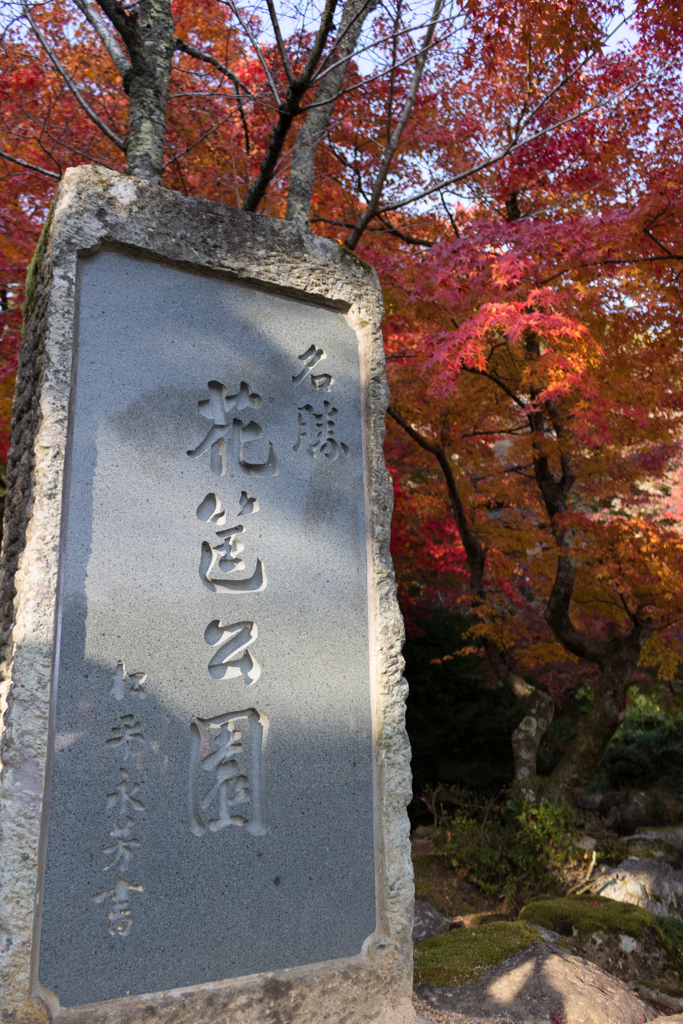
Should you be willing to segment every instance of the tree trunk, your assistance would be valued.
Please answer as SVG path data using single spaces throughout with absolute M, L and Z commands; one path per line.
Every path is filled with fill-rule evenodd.
M 543 799 L 560 799 L 566 803 L 572 803 L 585 787 L 596 770 L 615 732 L 625 717 L 629 685 L 639 660 L 641 645 L 631 636 L 616 643 L 613 655 L 603 666 L 589 711 L 569 749 L 551 775 L 540 783 L 539 795 Z
M 169 0 L 147 0 L 140 3 L 136 45 L 131 55 L 132 71 L 130 81 L 130 123 L 126 152 L 129 174 L 158 182 L 162 176 L 166 125 L 166 112 L 168 85 L 174 50 L 174 27 Z
M 286 213 L 285 218 L 310 229 L 310 212 L 315 173 L 315 162 L 319 147 L 328 132 L 336 100 L 347 71 L 350 57 L 355 48 L 366 17 L 377 5 L 378 0 L 346 0 L 338 35 L 339 45 L 334 48 L 328 62 L 330 66 L 337 64 L 320 82 L 313 102 L 326 105 L 313 107 L 308 113 L 298 134 L 292 153 Z
M 523 797 L 530 803 L 535 803 L 543 781 L 537 774 L 537 751 L 543 736 L 551 724 L 555 709 L 554 702 L 550 695 L 527 682 L 510 668 L 502 651 L 495 645 L 489 642 L 485 646 L 488 659 L 494 672 L 499 679 L 514 695 L 521 703 L 525 712 L 525 716 L 511 735 L 514 761 L 514 774 L 513 791 Z
M 126 143 L 127 169 L 129 174 L 159 183 L 163 171 L 168 87 L 175 45 L 173 20 L 170 0 L 140 0 L 138 10 L 127 11 L 117 0 L 97 0 L 100 6 L 122 38 L 129 56 L 131 67 L 124 79 L 124 86 L 129 98 L 130 116 L 129 131 Z

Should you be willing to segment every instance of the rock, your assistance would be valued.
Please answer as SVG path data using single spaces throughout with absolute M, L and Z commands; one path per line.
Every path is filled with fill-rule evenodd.
M 602 896 L 624 903 L 634 904 L 647 910 L 655 916 L 669 916 L 683 918 L 683 874 L 675 870 L 664 861 L 632 857 L 624 861 L 613 871 L 599 875 L 591 887 L 591 891 Z
M 559 933 L 548 929 L 532 922 L 527 922 L 530 926 L 536 930 L 544 942 L 557 943 L 561 938 Z
M 665 860 L 673 866 L 680 864 L 680 850 L 662 838 L 638 834 L 622 838 L 622 842 L 626 847 L 630 856 L 643 859 Z
M 651 988 L 641 983 L 636 986 L 639 995 L 655 1006 L 660 1010 L 670 1010 L 679 1014 L 683 1009 L 683 999 L 679 997 L 670 995 L 655 988 Z
M 576 802 L 578 807 L 587 810 L 598 812 L 600 811 L 603 799 L 603 794 L 597 793 L 585 793 L 578 798 Z
M 662 828 L 639 828 L 635 834 L 624 837 L 622 841 L 632 856 L 649 859 L 664 859 L 679 871 L 683 865 L 683 827 L 664 827 Z
M 617 830 L 632 833 L 639 829 L 673 825 L 680 821 L 683 808 L 680 797 L 658 792 L 626 791 L 618 791 L 604 794 L 599 805 L 599 812 L 609 826 Z
M 415 901 L 413 933 L 413 943 L 419 943 L 433 936 L 443 934 L 449 931 L 454 927 L 453 922 L 442 915 L 429 903 L 422 901 Z
M 444 934 L 434 936 L 414 946 L 414 983 L 435 986 L 460 986 L 473 981 L 523 949 L 539 944 L 539 933 L 524 921 L 508 922 L 491 923 L 454 930 Z
M 683 938 L 683 923 L 677 919 L 667 919 L 667 933 L 663 933 L 651 912 L 633 905 L 590 895 L 531 901 L 521 912 L 520 919 L 526 923 L 559 933 L 563 938 L 562 945 L 570 952 L 589 961 L 596 967 L 636 987 L 645 979 L 654 988 L 676 991 L 681 983 L 681 956 L 676 952 L 678 927 Z M 663 1003 L 661 1009 L 679 1009 Z
M 661 1016 L 654 1019 L 650 1024 L 664 1024 L 665 1021 L 668 1024 L 683 1024 L 683 1014 L 676 1014 L 672 1016 Z
M 481 1019 L 503 1019 L 514 1024 L 528 1024 L 532 1021 L 550 1020 L 553 1014 L 565 1024 L 640 1024 L 658 1019 L 658 1012 L 628 989 L 626 985 L 588 962 L 558 947 L 542 943 L 521 951 L 478 979 L 461 987 L 414 986 L 418 998 L 435 1010 L 462 1014 L 466 1017 Z

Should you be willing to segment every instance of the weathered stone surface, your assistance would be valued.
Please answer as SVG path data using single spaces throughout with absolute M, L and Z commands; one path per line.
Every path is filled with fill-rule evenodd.
M 622 841 L 632 856 L 648 859 L 665 859 L 679 871 L 681 866 L 674 863 L 683 861 L 683 827 L 664 827 L 662 828 L 641 828 L 635 834 L 623 837 Z
M 649 792 L 622 790 L 606 793 L 585 793 L 577 799 L 578 806 L 599 813 L 606 821 L 609 826 L 620 832 L 633 832 L 638 829 L 680 824 L 683 813 L 683 801 L 679 795 L 663 792 Z
M 559 933 L 529 921 L 528 923 L 539 935 L 545 942 L 555 943 L 562 938 Z
M 633 986 L 637 991 L 640 996 L 660 1010 L 679 1012 L 683 1010 L 683 998 L 671 995 L 655 987 L 651 987 L 643 983 L 639 982 Z
M 683 918 L 683 873 L 676 871 L 668 864 L 660 860 L 642 859 L 632 857 L 624 861 L 615 869 L 605 869 L 596 879 L 591 887 L 591 891 L 611 899 L 640 906 L 657 916 L 669 916 Z
M 345 1022 L 403 1023 L 415 1019 L 410 999 L 412 884 L 405 805 L 410 793 L 401 652 L 402 632 L 388 550 L 392 491 L 382 458 L 383 418 L 387 400 L 380 329 L 381 295 L 373 271 L 338 247 L 281 222 L 189 198 L 97 167 L 68 171 L 32 271 L 13 431 L 2 599 L 5 689 L 9 691 L 3 751 L 0 914 L 5 939 L 0 966 L 2 1020 L 124 1024 L 152 1017 L 160 1022 Z M 292 392 L 297 374 L 285 360 L 326 343 L 337 356 L 314 370 L 336 375 L 334 394 L 349 400 L 336 419 L 338 448 L 316 451 L 318 480 L 334 465 L 347 475 L 360 458 L 366 481 L 366 502 L 350 476 L 335 500 L 328 484 L 316 498 L 303 477 L 279 492 L 265 470 L 271 440 L 282 467 L 314 452 L 295 448 L 281 409 L 268 407 L 276 376 Z M 200 797 L 187 800 L 194 736 L 219 755 L 210 725 L 242 730 L 244 755 L 255 772 L 264 723 L 269 724 L 269 812 L 256 806 L 256 786 L 235 790 L 244 826 L 213 829 Z M 196 415 L 212 378 L 236 393 L 244 379 L 262 401 L 243 391 L 246 425 L 262 402 L 265 435 L 233 453 L 247 477 L 217 473 L 236 493 L 219 494 L 230 522 L 194 514 L 211 491 L 196 474 L 208 472 L 210 450 L 189 460 L 210 425 Z M 208 672 L 213 635 L 179 660 L 173 652 L 184 629 L 208 617 L 214 622 L 276 624 L 290 616 L 297 626 L 280 653 L 259 640 L 252 653 L 278 665 L 280 678 L 247 679 L 230 652 Z M 235 501 L 260 500 L 259 514 L 247 517 L 254 544 L 245 571 L 250 578 L 261 554 L 270 589 L 254 586 L 224 613 L 220 583 L 231 570 L 197 562 L 206 529 L 241 526 Z M 69 559 L 63 569 L 62 705 L 52 694 L 54 779 L 45 882 L 44 961 L 38 973 L 32 909 L 40 878 L 38 825 L 45 778 L 60 531 Z M 150 852 L 145 883 L 129 891 L 131 908 L 153 895 L 156 879 L 177 877 L 173 897 L 166 881 L 166 915 L 128 927 L 125 912 L 98 954 L 91 911 L 101 914 L 106 935 L 108 899 L 129 863 L 142 856 L 144 823 Z M 147 775 L 139 830 L 94 843 L 95 819 L 121 782 L 132 796 L 132 766 Z M 113 700 L 122 723 L 111 729 L 103 767 L 88 752 Z M 327 547 L 299 534 L 308 493 L 311 515 L 329 519 Z M 67 486 L 75 512 L 70 529 L 61 510 L 70 398 L 73 460 Z M 100 878 L 103 900 L 92 902 L 91 857 L 102 859 L 107 840 L 112 870 Z M 364 583 L 347 568 L 364 562 L 367 550 L 370 617 L 354 620 Z M 79 294 L 83 349 L 73 393 L 72 353 Z M 192 491 L 192 508 L 183 511 L 192 540 L 183 554 L 175 524 Z M 174 603 L 174 586 L 197 585 L 196 607 Z M 67 1009 L 35 985 L 50 978 L 66 993 Z M 195 345 L 195 355 L 174 380 L 175 351 Z M 298 545 L 303 569 L 318 558 L 318 580 L 289 561 Z M 160 454 L 170 438 L 180 454 L 176 469 Z M 328 381 L 321 379 L 305 401 L 326 400 Z M 134 959 L 120 950 L 136 932 L 142 941 Z M 193 406 L 193 437 L 179 426 Z M 102 788 L 115 754 L 117 779 Z M 267 603 L 279 583 L 281 609 Z M 335 800 L 348 809 L 335 827 Z M 129 827 L 120 800 L 119 831 Z M 204 862 L 191 871 L 198 843 Z M 201 948 L 218 950 L 202 965 Z M 308 627 L 311 652 L 300 650 Z M 286 720 L 278 740 L 273 720 Z M 77 965 L 65 971 L 59 955 Z M 226 889 L 216 889 L 218 868 Z
M 415 900 L 414 909 L 413 942 L 417 943 L 433 936 L 443 934 L 451 930 L 453 926 L 453 922 L 442 915 L 429 903 Z
M 456 988 L 441 988 L 419 984 L 415 989 L 418 998 L 435 1010 L 455 1013 L 473 1021 L 503 1020 L 515 1024 L 530 1024 L 550 1019 L 553 1013 L 566 1024 L 640 1024 L 654 1020 L 659 1013 L 630 991 L 626 985 L 588 962 L 561 949 L 544 943 L 520 952 L 472 983 Z

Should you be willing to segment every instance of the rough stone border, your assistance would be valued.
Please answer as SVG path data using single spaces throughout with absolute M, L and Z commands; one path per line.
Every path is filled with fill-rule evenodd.
M 66 172 L 28 274 L 24 332 L 14 405 L 0 593 L 1 694 L 7 697 L 2 752 L 4 766 L 0 788 L 0 1020 L 22 1024 L 52 1020 L 80 1024 L 123 1024 L 152 1019 L 158 1024 L 377 1024 L 408 1024 L 416 1019 L 412 1005 L 412 872 L 405 807 L 411 795 L 408 742 L 404 726 L 406 683 L 401 679 L 403 631 L 389 553 L 392 490 L 383 459 L 384 417 L 388 399 L 380 325 L 383 309 L 380 287 L 374 270 L 346 250 L 285 222 L 192 198 L 95 166 L 83 166 Z M 40 904 L 40 827 L 47 756 L 53 641 L 60 541 L 62 485 L 70 391 L 78 256 L 106 249 L 240 281 L 283 294 L 307 298 L 342 310 L 359 337 L 366 390 L 364 433 L 369 532 L 368 544 L 375 679 L 374 698 L 375 735 L 378 927 L 357 957 L 189 988 L 63 1010 L 32 990 L 34 911 Z

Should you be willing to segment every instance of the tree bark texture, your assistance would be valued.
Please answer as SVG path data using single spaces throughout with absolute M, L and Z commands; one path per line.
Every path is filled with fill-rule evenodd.
M 300 102 L 310 86 L 332 27 L 337 0 L 326 0 L 318 31 L 304 68 L 298 76 L 293 75 L 287 63 L 286 68 L 288 74 L 289 86 L 285 100 L 280 106 L 278 121 L 274 127 L 256 179 L 252 182 L 242 207 L 244 211 L 255 212 L 264 196 L 276 170 L 285 141 L 295 117 L 301 113 Z
M 318 150 L 329 129 L 336 100 L 347 72 L 350 57 L 354 51 L 364 23 L 369 13 L 376 8 L 378 0 L 347 0 L 343 11 L 338 37 L 339 42 L 327 60 L 331 69 L 321 81 L 315 94 L 314 102 L 324 104 L 309 109 L 293 147 L 285 218 L 310 229 L 311 204 L 315 175 L 315 163 Z
M 577 735 L 559 764 L 548 778 L 541 782 L 539 793 L 542 799 L 559 799 L 569 804 L 579 795 L 596 770 L 615 732 L 625 718 L 629 685 L 638 664 L 642 645 L 637 636 L 632 635 L 614 642 L 612 653 L 605 661 L 594 691 L 593 701 Z
M 540 743 L 554 716 L 555 706 L 551 696 L 525 680 L 510 668 L 503 652 L 494 643 L 486 642 L 485 647 L 488 659 L 494 672 L 522 704 L 525 713 L 524 717 L 512 734 L 511 738 L 514 762 L 514 777 L 513 790 L 530 803 L 536 802 L 543 780 L 537 775 L 537 754 Z
M 100 6 L 122 38 L 130 60 L 130 71 L 124 78 L 124 87 L 129 97 L 130 117 L 129 130 L 126 142 L 127 169 L 129 174 L 159 183 L 163 170 L 168 86 L 175 46 L 173 20 L 170 0 L 140 0 L 138 10 L 127 11 L 117 0 L 97 0 Z

